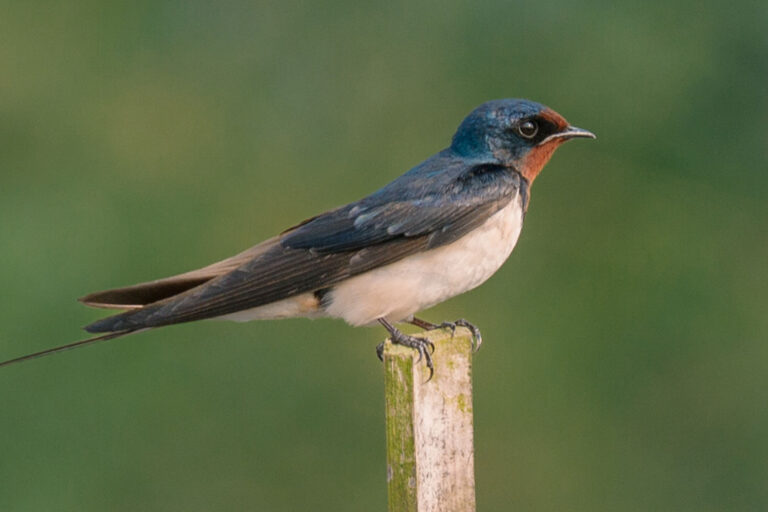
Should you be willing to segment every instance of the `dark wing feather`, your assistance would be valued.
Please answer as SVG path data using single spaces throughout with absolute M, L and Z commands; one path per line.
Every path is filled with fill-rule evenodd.
M 215 278 L 226 274 L 234 270 L 263 253 L 278 242 L 278 238 L 272 238 L 229 258 L 196 270 L 170 277 L 124 287 L 91 293 L 77 300 L 89 306 L 105 308 L 126 309 L 140 308 L 148 304 L 174 296 L 203 284 Z
M 219 316 L 263 305 L 298 294 L 328 287 L 357 274 L 397 261 L 409 255 L 454 241 L 482 223 L 508 203 L 521 188 L 521 176 L 515 172 L 499 166 L 483 165 L 472 167 L 447 168 L 441 176 L 422 179 L 417 175 L 405 180 L 401 178 L 367 198 L 319 216 L 284 234 L 278 243 L 241 266 L 196 288 L 138 309 L 98 321 L 85 328 L 92 332 L 101 332 L 159 326 Z

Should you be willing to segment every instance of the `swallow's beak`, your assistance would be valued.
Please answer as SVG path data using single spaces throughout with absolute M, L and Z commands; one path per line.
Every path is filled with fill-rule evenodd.
M 566 128 L 559 132 L 553 134 L 547 137 L 538 144 L 541 145 L 555 139 L 562 139 L 562 141 L 568 140 L 574 138 L 589 138 L 596 139 L 596 135 L 589 131 L 584 129 L 573 126 L 567 126 Z

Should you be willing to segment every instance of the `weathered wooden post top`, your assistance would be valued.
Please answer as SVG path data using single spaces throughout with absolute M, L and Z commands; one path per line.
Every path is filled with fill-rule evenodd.
M 470 512 L 475 510 L 472 392 L 472 334 L 467 328 L 457 328 L 453 337 L 449 329 L 437 330 L 420 334 L 436 346 L 432 356 L 435 369 L 433 378 L 428 381 L 430 372 L 415 350 L 386 342 L 384 353 L 386 414 L 388 503 L 390 512 Z

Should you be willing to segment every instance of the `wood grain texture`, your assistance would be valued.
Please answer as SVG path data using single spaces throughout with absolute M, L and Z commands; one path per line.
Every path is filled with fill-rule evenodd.
M 429 373 L 423 362 L 417 363 L 418 355 L 413 350 L 387 342 L 384 350 L 387 430 L 387 471 L 390 512 L 416 511 L 421 512 L 470 512 L 475 510 L 472 390 L 471 373 L 471 333 L 464 328 L 456 330 L 455 337 L 445 330 L 423 333 L 435 346 L 433 357 L 435 372 L 433 379 L 426 383 Z

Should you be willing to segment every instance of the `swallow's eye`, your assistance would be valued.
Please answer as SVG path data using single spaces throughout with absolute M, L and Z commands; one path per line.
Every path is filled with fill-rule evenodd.
M 518 133 L 524 138 L 531 139 L 537 135 L 538 131 L 538 127 L 537 123 L 533 120 L 525 120 L 518 125 L 517 128 Z

